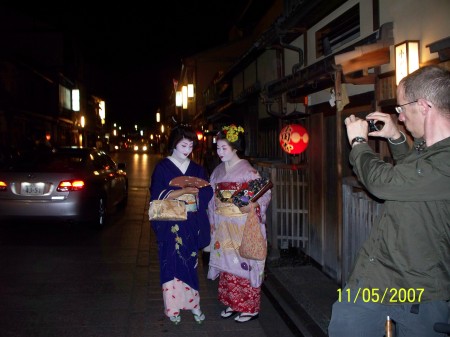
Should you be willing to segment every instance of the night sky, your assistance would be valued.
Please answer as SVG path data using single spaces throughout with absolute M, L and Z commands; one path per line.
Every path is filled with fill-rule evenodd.
M 166 102 L 173 87 L 172 78 L 178 79 L 181 69 L 181 60 L 197 53 L 227 43 L 229 29 L 236 23 L 246 4 L 246 0 L 193 0 L 189 1 L 172 0 L 159 2 L 138 1 L 112 2 L 106 6 L 97 5 L 94 0 L 89 4 L 80 6 L 78 2 L 59 2 L 46 5 L 45 2 L 23 3 L 19 1 L 14 2 L 15 9 L 34 18 L 48 23 L 69 34 L 81 44 L 86 62 L 93 69 L 89 85 L 94 89 L 94 94 L 105 98 L 107 113 L 120 123 L 127 121 L 131 123 L 146 124 L 153 122 L 156 109 Z

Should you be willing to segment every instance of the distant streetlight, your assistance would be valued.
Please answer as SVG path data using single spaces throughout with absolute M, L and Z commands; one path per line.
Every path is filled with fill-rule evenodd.
M 72 92 L 72 110 L 75 111 L 80 111 L 80 94 L 79 89 L 73 89 Z
M 80 134 L 79 135 L 79 143 L 82 147 L 83 146 L 85 141 L 84 138 L 84 134 L 85 120 L 85 116 L 82 115 L 80 119 L 80 124 L 82 128 L 82 130 Z
M 187 86 L 183 86 L 182 89 L 182 103 L 183 109 L 187 109 L 188 107 L 188 91 Z
M 106 101 L 101 100 L 99 103 L 99 115 L 101 119 L 101 123 L 102 125 L 105 124 L 106 115 L 105 102 Z
M 187 89 L 187 95 L 189 98 L 193 98 L 194 96 L 194 85 L 192 84 L 188 84 Z
M 182 91 L 177 91 L 176 93 L 176 97 L 175 102 L 177 107 L 181 107 L 183 103 L 182 104 L 183 100 L 182 95 Z

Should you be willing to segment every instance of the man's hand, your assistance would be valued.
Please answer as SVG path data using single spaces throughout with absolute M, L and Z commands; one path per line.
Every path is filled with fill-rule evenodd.
M 376 137 L 381 137 L 389 139 L 399 139 L 402 135 L 399 130 L 397 124 L 393 119 L 392 115 L 376 111 L 369 114 L 366 117 L 367 120 L 372 120 L 375 122 L 380 122 L 385 125 L 378 131 L 368 132 L 368 124 L 366 120 L 351 115 L 344 120 L 347 129 L 347 133 L 349 144 L 356 137 L 361 137 L 367 140 L 369 135 Z
M 368 123 L 366 120 L 362 119 L 356 117 L 352 114 L 344 120 L 347 130 L 347 134 L 349 143 L 351 144 L 352 140 L 356 137 L 361 137 L 367 140 L 368 136 Z

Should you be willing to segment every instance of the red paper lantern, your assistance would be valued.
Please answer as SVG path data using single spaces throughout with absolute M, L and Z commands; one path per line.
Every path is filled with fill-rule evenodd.
M 294 154 L 299 154 L 303 152 L 307 148 L 309 141 L 309 136 L 305 128 L 298 124 L 289 124 L 282 129 L 279 135 L 279 139 L 281 147 L 286 153 L 296 155 Z

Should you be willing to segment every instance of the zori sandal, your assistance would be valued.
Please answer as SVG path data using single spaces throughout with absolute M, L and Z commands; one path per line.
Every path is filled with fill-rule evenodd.
M 202 324 L 205 319 L 205 316 L 201 311 L 199 315 L 195 314 L 192 316 L 194 316 L 194 320 L 199 324 Z
M 178 325 L 181 321 L 181 316 L 179 315 L 175 316 L 171 316 L 169 317 L 171 322 L 172 322 L 176 325 Z
M 257 319 L 259 317 L 259 313 L 257 312 L 255 313 L 242 313 L 235 317 L 235 321 L 239 323 L 242 323 Z
M 221 312 L 221 317 L 225 319 L 229 318 L 233 316 L 238 313 L 237 311 L 233 311 L 233 309 L 229 307 L 226 308 L 226 309 Z
M 195 321 L 199 324 L 202 324 L 205 319 L 205 316 L 199 308 L 191 310 L 192 313 Z

